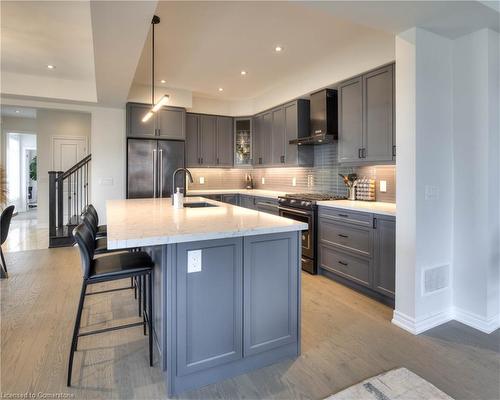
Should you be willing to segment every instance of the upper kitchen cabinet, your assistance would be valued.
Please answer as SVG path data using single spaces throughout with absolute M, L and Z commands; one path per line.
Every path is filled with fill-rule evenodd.
M 355 163 L 392 161 L 394 150 L 393 146 L 394 128 L 394 68 L 392 64 L 344 82 L 339 85 L 339 153 L 338 158 L 340 163 Z
M 167 107 L 163 106 L 157 113 L 157 127 L 158 131 L 157 136 L 162 139 L 173 139 L 184 140 L 186 135 L 185 134 L 185 118 L 186 114 L 185 110 L 181 108 L 171 107 Z
M 363 157 L 365 161 L 390 161 L 393 157 L 393 125 L 394 103 L 394 82 L 393 65 L 391 65 L 367 74 L 363 75 L 363 90 L 364 94 L 363 99 L 364 102 L 363 107 L 364 111 L 363 118 Z
M 185 128 L 185 111 L 183 108 L 163 106 L 152 118 L 145 122 L 142 121 L 143 117 L 151 108 L 150 104 L 132 103 L 128 103 L 126 107 L 126 131 L 128 137 L 146 138 L 169 139 L 184 140 L 186 135 Z
M 252 130 L 252 119 L 250 118 L 240 117 L 242 118 L 235 118 L 234 121 L 234 166 L 240 167 L 251 166 L 252 160 L 252 139 L 253 135 Z
M 255 166 L 307 166 L 313 164 L 313 148 L 309 146 L 299 146 L 296 144 L 289 144 L 290 140 L 309 135 L 309 100 L 299 99 L 265 112 L 254 117 L 254 134 L 253 139 L 254 153 L 254 157 L 253 161 Z
M 132 137 L 154 138 L 156 135 L 155 118 L 150 118 L 148 121 L 144 122 L 142 120 L 144 116 L 147 112 L 151 110 L 151 105 L 142 104 L 134 103 L 128 103 L 126 107 L 126 128 L 127 136 Z
M 186 136 L 186 163 L 188 167 L 209 167 L 224 166 L 231 167 L 233 164 L 233 119 L 230 117 L 224 117 L 186 113 L 186 120 L 187 131 Z
M 230 117 L 217 117 L 217 165 L 222 166 L 226 166 L 231 167 L 233 164 L 233 119 Z

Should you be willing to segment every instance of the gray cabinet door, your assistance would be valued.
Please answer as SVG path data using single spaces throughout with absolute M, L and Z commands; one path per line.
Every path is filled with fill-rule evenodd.
M 200 115 L 200 162 L 202 166 L 216 166 L 217 152 L 217 117 L 213 116 L 204 115 Z
M 131 137 L 154 138 L 156 133 L 155 130 L 155 116 L 152 116 L 147 122 L 141 122 L 146 113 L 151 110 L 151 105 L 131 103 L 128 103 L 126 107 L 126 112 L 127 116 L 126 125 L 127 136 Z
M 254 197 L 249 195 L 240 195 L 240 206 L 242 207 L 251 209 L 255 209 L 255 206 Z
M 243 259 L 241 238 L 217 240 L 177 244 L 177 307 L 179 311 L 177 315 L 177 375 L 185 375 L 242 358 L 242 304 L 243 294 L 242 263 Z M 190 252 L 201 251 L 201 272 L 189 272 L 188 266 Z
M 234 145 L 233 144 L 233 119 L 230 117 L 217 117 L 217 165 L 222 166 L 232 166 L 233 164 Z
M 363 161 L 392 161 L 393 155 L 393 66 L 391 65 L 369 73 L 363 76 L 363 150 Z
M 298 138 L 298 111 L 297 102 L 293 102 L 284 106 L 285 130 L 285 163 L 288 165 L 296 165 L 298 162 L 298 146 L 295 144 L 289 144 L 289 141 Z
M 272 112 L 267 112 L 263 114 L 262 119 L 261 130 L 260 134 L 261 138 L 261 149 L 262 165 L 272 165 Z
M 186 114 L 186 146 L 185 150 L 186 154 L 186 167 L 198 167 L 200 164 L 199 141 L 199 116 L 194 114 Z
M 298 263 L 299 258 L 297 232 L 291 233 L 244 237 L 244 356 L 260 353 L 296 341 L 298 330 L 298 310 L 297 297 L 299 268 Z
M 252 142 L 253 160 L 253 165 L 261 165 L 263 160 L 262 159 L 261 148 L 262 148 L 261 144 L 262 120 L 262 115 L 257 115 L 259 116 L 254 117 L 253 122 Z
M 360 160 L 361 150 L 363 146 L 362 140 L 363 134 L 363 106 L 362 83 L 362 78 L 361 76 L 342 83 L 338 89 L 338 101 L 339 131 L 338 162 L 357 162 Z
M 162 107 L 157 113 L 157 132 L 158 138 L 165 139 L 171 139 L 184 140 L 186 136 L 185 127 L 185 122 L 186 114 L 184 109 L 172 107 Z
M 271 161 L 270 161 L 272 165 L 280 165 L 285 163 L 285 111 L 283 106 L 272 111 L 271 143 Z
M 395 298 L 395 239 L 395 218 L 376 216 L 375 231 L 375 238 L 374 242 L 375 246 L 375 252 L 374 250 L 375 259 L 373 271 L 373 289 L 391 298 Z
M 278 205 L 278 201 L 275 199 L 264 198 L 258 197 L 254 197 L 254 200 L 255 208 L 259 211 L 274 215 L 279 215 Z

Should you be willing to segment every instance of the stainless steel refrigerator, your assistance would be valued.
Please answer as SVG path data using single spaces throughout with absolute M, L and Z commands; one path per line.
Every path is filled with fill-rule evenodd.
M 172 189 L 172 176 L 175 169 L 185 166 L 185 145 L 183 141 L 165 140 L 133 139 L 128 139 L 127 162 L 127 198 L 137 198 L 170 197 Z M 178 173 L 176 179 L 176 183 L 175 187 L 181 187 L 183 192 L 185 187 L 185 173 Z

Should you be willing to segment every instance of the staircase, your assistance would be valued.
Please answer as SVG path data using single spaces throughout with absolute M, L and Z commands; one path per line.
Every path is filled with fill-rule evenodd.
M 92 155 L 88 155 L 66 171 L 49 171 L 49 248 L 71 246 L 75 243 L 72 233 L 73 229 L 80 223 L 80 215 L 89 203 L 89 169 Z

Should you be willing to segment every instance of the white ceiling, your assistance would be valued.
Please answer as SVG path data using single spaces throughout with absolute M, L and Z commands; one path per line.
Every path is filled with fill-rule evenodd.
M 36 109 L 32 108 L 17 107 L 1 105 L 0 112 L 1 116 L 6 117 L 17 117 L 35 119 L 36 117 Z
M 212 96 L 223 99 L 236 100 L 251 99 L 268 90 L 283 77 L 296 74 L 319 63 L 355 41 L 361 41 L 373 34 L 373 30 L 348 21 L 340 20 L 319 9 L 311 8 L 292 2 L 172 2 L 166 1 L 159 3 L 156 13 L 161 19 L 161 23 L 155 27 L 156 47 L 156 85 L 161 86 L 160 79 L 167 80 L 164 86 L 192 90 L 195 95 Z M 143 51 L 134 80 L 136 84 L 151 85 L 151 48 L 149 36 Z M 275 53 L 275 45 L 282 45 L 282 53 Z M 239 75 L 241 70 L 248 71 L 246 76 Z M 219 86 L 223 88 L 223 92 L 218 91 Z
M 384 32 L 389 34 L 386 38 L 393 43 L 395 34 L 415 26 L 419 26 L 448 37 L 455 37 L 484 27 L 488 27 L 498 30 L 499 14 L 487 2 L 467 1 L 330 1 L 308 2 L 259 2 L 161 1 L 155 13 L 161 17 L 161 23 L 156 26 L 156 86 L 191 90 L 195 96 L 210 97 L 233 101 L 253 99 L 279 85 L 280 81 L 297 76 L 336 54 L 345 54 L 348 47 Z M 134 85 L 151 85 L 151 63 L 150 36 L 148 36 L 134 79 Z M 280 45 L 285 49 L 279 54 L 274 51 L 275 45 Z M 248 75 L 241 77 L 240 70 L 246 70 Z M 160 79 L 165 79 L 166 83 L 162 85 Z M 223 88 L 223 92 L 218 91 L 219 86 Z
M 74 90 L 75 95 L 84 94 L 87 101 L 95 100 L 95 77 L 93 44 L 89 2 L 71 2 L 1 1 L 1 49 L 2 93 L 33 95 L 48 93 L 55 97 L 69 98 Z M 49 64 L 57 66 L 52 70 L 46 68 Z M 55 82 L 65 82 L 59 85 Z

